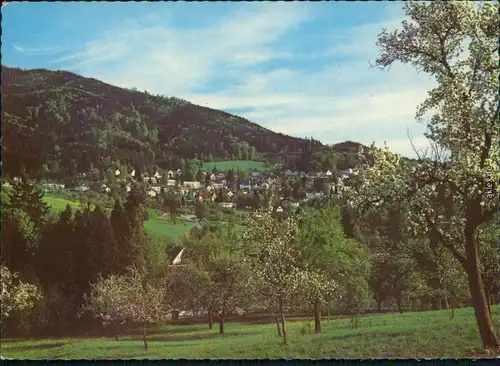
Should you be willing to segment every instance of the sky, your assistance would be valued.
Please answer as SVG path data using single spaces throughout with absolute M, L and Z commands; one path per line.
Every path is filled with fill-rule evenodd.
M 388 70 L 381 70 L 372 66 L 378 55 L 377 36 L 382 29 L 397 30 L 405 18 L 401 2 L 199 2 L 195 3 L 165 2 L 12 2 L 2 8 L 2 64 L 10 67 L 62 69 L 119 86 L 179 97 L 196 104 L 227 111 L 239 115 L 274 131 L 300 137 L 312 137 L 328 144 L 351 140 L 368 145 L 373 142 L 382 147 L 385 141 L 392 150 L 407 156 L 415 156 L 409 138 L 418 150 L 426 149 L 425 126 L 415 120 L 416 109 L 435 83 L 428 75 L 416 72 L 410 65 L 395 64 Z

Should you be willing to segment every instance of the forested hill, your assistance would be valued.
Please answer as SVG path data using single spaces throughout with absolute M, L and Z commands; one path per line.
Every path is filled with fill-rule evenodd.
M 280 156 L 280 152 L 286 151 L 297 154 L 310 153 L 323 147 L 319 141 L 297 138 L 274 132 L 240 117 L 221 111 L 195 105 L 175 97 L 167 97 L 116 87 L 91 78 L 87 78 L 65 71 L 51 71 L 43 69 L 24 70 L 2 66 L 2 91 L 3 173 L 14 176 L 22 165 L 30 169 L 40 166 L 52 173 L 69 176 L 95 169 L 105 169 L 115 162 L 150 169 L 157 167 L 168 169 L 180 168 L 180 158 L 221 159 L 250 159 L 260 156 Z

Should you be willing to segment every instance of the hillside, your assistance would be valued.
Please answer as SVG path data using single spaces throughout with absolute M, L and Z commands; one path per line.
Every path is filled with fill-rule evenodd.
M 101 170 L 107 169 L 113 162 L 151 169 L 158 167 L 166 169 L 176 169 L 180 167 L 182 158 L 198 158 L 205 161 L 216 159 L 253 159 L 257 157 L 267 157 L 280 156 L 280 152 L 286 151 L 300 155 L 322 147 L 321 142 L 293 137 L 271 131 L 245 119 L 225 112 L 195 105 L 175 97 L 167 97 L 120 88 L 95 80 L 64 71 L 52 71 L 41 69 L 25 70 L 2 66 L 2 97 L 3 171 L 6 175 L 17 175 L 21 164 L 33 170 L 44 164 L 45 171 L 62 176 L 72 176 L 97 168 Z

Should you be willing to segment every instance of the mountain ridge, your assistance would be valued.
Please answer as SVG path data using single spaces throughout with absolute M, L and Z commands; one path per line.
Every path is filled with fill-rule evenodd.
M 53 71 L 45 69 L 24 69 L 2 66 L 2 131 L 5 136 L 2 152 L 4 156 L 4 172 L 9 175 L 17 174 L 20 167 L 43 165 L 49 172 L 71 176 L 96 169 L 105 170 L 115 162 L 131 166 L 143 166 L 145 170 L 160 168 L 176 169 L 181 167 L 183 158 L 196 158 L 206 161 L 217 159 L 278 159 L 286 152 L 303 158 L 327 147 L 318 140 L 295 137 L 272 131 L 246 119 L 227 112 L 193 104 L 180 98 L 163 96 L 119 87 L 63 70 Z M 345 142 L 340 144 L 358 144 L 353 142 Z

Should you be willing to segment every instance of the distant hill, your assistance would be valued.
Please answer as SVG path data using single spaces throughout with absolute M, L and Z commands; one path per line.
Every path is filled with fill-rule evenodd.
M 43 69 L 26 70 L 2 66 L 2 92 L 3 174 L 17 175 L 21 166 L 36 170 L 41 165 L 45 171 L 62 176 L 72 176 L 97 169 L 102 171 L 110 167 L 115 162 L 132 167 L 139 166 L 145 170 L 162 169 L 176 169 L 181 167 L 181 159 L 194 158 L 205 161 L 216 159 L 233 159 L 250 160 L 258 158 L 279 159 L 285 155 L 291 157 L 287 162 L 307 168 L 310 163 L 305 160 L 315 152 L 325 148 L 318 140 L 298 138 L 274 132 L 245 119 L 226 112 L 196 105 L 175 97 L 166 97 L 113 86 L 91 78 L 87 78 L 65 71 L 51 71 Z M 339 151 L 355 151 L 357 143 L 346 142 L 337 145 Z

